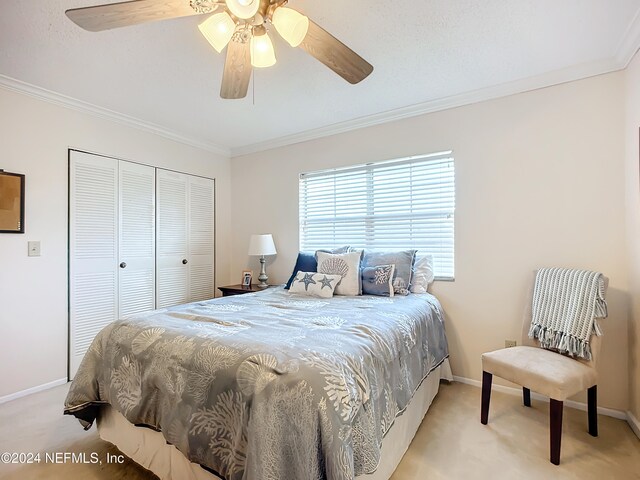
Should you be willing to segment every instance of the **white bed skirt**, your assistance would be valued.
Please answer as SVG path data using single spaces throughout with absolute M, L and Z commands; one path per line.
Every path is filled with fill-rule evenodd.
M 117 411 L 109 406 L 102 409 L 97 421 L 97 428 L 102 439 L 115 445 L 120 451 L 145 468 L 151 471 L 162 480 L 220 480 L 219 477 L 205 470 L 199 465 L 191 462 L 178 450 L 172 445 L 168 445 L 162 433 L 143 427 L 136 427 Z M 355 480 L 388 480 L 394 472 L 408 448 L 439 388 L 440 379 L 453 380 L 449 360 L 446 360 L 426 378 L 403 413 L 397 417 L 395 423 L 384 438 L 381 451 L 381 461 L 375 473 L 358 475 Z

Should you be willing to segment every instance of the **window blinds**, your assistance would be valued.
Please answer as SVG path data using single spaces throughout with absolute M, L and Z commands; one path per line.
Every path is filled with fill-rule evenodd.
M 310 251 L 347 245 L 357 248 L 384 250 L 418 249 L 418 254 L 432 254 L 434 258 L 434 271 L 437 278 L 451 280 L 454 276 L 454 226 L 455 192 L 454 160 L 450 151 L 441 154 L 417 156 L 395 161 L 370 164 L 348 168 L 301 174 L 300 179 L 300 236 L 301 250 Z

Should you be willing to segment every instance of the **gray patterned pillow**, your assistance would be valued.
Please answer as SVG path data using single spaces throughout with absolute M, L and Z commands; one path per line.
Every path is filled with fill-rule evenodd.
M 363 294 L 394 297 L 393 281 L 395 269 L 395 265 L 380 265 L 382 266 L 367 267 L 362 270 Z
M 294 293 L 324 298 L 329 298 L 333 297 L 336 287 L 342 278 L 340 275 L 321 274 L 314 272 L 306 272 L 298 271 L 290 287 L 290 293 Z
M 340 254 L 330 254 L 319 251 L 317 252 L 318 268 L 318 273 L 322 273 L 335 275 L 339 275 L 343 278 L 336 288 L 335 295 L 356 296 L 362 293 L 361 283 L 360 267 L 362 252 L 355 252 Z
M 393 285 L 395 294 L 402 295 L 408 295 L 411 282 L 412 271 L 416 250 L 404 250 L 406 251 L 386 252 L 381 252 L 365 251 L 364 258 L 362 264 L 362 268 L 372 267 L 380 265 L 395 265 L 395 271 Z

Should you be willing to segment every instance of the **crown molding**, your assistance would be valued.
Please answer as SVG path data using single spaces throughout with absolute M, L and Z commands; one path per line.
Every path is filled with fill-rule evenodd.
M 616 60 L 621 67 L 622 68 L 626 68 L 640 48 L 640 9 L 638 11 L 625 32 L 620 42 L 616 51 Z
M 629 25 L 617 47 L 613 57 L 603 60 L 573 66 L 544 74 L 440 99 L 434 100 L 323 127 L 258 143 L 231 149 L 231 157 L 233 158 L 304 142 L 368 127 L 476 103 L 535 90 L 625 69 L 640 49 L 640 8 Z
M 0 88 L 20 93 L 50 103 L 93 116 L 131 127 L 216 154 L 230 158 L 230 149 L 213 143 L 179 134 L 159 125 L 148 122 L 117 112 L 101 107 L 61 94 L 0 74 Z
M 242 147 L 232 148 L 231 153 L 232 158 L 238 157 L 343 133 L 436 112 L 535 90 L 612 72 L 626 68 L 615 59 L 608 59 L 574 66 L 540 75 L 447 97 L 367 116 L 352 120 L 279 138 Z

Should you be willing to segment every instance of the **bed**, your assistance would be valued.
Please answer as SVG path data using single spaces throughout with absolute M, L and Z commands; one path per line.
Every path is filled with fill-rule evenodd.
M 320 299 L 291 294 L 279 286 L 261 292 L 162 309 L 114 322 L 103 330 L 92 343 L 74 379 L 65 403 L 65 413 L 76 416 L 87 429 L 96 421 L 102 438 L 115 444 L 127 455 L 163 479 L 332 479 L 387 479 L 396 468 L 438 389 L 440 378 L 451 379 L 443 314 L 437 299 L 429 294 L 388 297 L 364 296 Z

